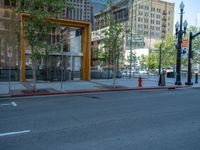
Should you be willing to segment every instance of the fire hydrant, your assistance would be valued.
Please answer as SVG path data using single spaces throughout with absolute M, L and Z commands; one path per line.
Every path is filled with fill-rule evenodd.
M 138 82 L 138 87 L 142 87 L 142 79 L 143 78 L 139 77 Z

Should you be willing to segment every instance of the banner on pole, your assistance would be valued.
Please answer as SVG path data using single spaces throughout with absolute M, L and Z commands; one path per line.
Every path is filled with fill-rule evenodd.
M 181 44 L 182 48 L 188 48 L 188 39 L 182 39 L 182 43 Z

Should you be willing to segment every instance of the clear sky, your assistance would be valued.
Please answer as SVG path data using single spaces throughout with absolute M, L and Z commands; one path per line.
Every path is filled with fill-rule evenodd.
M 197 24 L 197 17 L 199 13 L 200 15 L 200 0 L 167 0 L 166 1 L 171 2 L 175 3 L 175 19 L 174 17 L 175 24 L 178 20 L 180 23 L 180 10 L 179 6 L 182 1 L 183 1 L 184 5 L 185 5 L 184 9 L 183 22 L 186 19 L 190 27 L 190 25 L 192 25 L 196 26 Z M 165 0 L 163 0 L 164 2 Z

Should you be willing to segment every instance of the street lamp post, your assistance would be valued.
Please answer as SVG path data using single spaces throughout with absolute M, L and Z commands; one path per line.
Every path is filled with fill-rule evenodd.
M 182 39 L 182 35 L 186 33 L 187 23 L 186 19 L 183 24 L 183 14 L 184 6 L 183 2 L 181 2 L 180 7 L 180 26 L 178 22 L 177 22 L 175 26 L 176 28 L 177 44 L 177 53 L 176 68 L 176 80 L 175 85 L 181 85 L 181 47 Z M 183 31 L 182 26 L 184 26 L 184 30 Z

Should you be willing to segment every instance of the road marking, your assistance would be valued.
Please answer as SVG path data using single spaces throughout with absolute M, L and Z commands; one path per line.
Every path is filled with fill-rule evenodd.
M 15 107 L 18 105 L 14 102 L 10 102 L 12 103 L 1 104 L 1 106 L 7 106 L 11 105 Z
M 14 102 L 12 102 L 12 105 L 15 107 L 18 105 Z
M 1 132 L 0 137 L 12 135 L 19 134 L 27 133 L 31 131 L 29 130 L 26 130 L 22 131 L 12 132 L 2 133 Z

